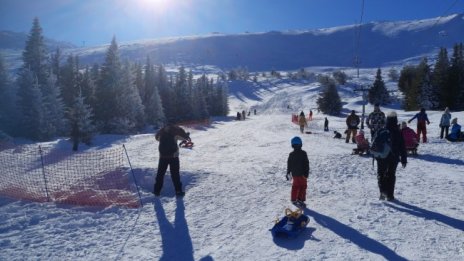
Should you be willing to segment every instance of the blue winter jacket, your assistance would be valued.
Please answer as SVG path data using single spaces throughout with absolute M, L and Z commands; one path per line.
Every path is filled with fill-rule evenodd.
M 448 137 L 453 140 L 457 140 L 459 137 L 461 131 L 461 127 L 460 125 L 456 123 L 457 124 L 453 124 L 451 130 L 450 135 L 449 133 Z

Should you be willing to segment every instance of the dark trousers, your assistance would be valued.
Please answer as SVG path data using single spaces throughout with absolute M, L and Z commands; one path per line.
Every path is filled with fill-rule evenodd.
M 179 171 L 180 167 L 179 159 L 180 158 L 177 157 L 173 158 L 160 158 L 159 161 L 157 174 L 155 183 L 154 188 L 154 192 L 155 194 L 159 194 L 163 186 L 164 178 L 168 165 L 170 168 L 170 172 L 172 181 L 176 192 L 178 192 L 182 191 L 182 184 L 180 180 L 180 175 Z
M 417 135 L 418 143 L 420 140 L 420 136 L 422 132 L 422 142 L 425 143 L 427 142 L 427 132 L 425 123 L 418 123 L 417 126 Z
M 449 133 L 449 126 L 442 126 L 441 128 L 440 137 L 442 140 L 445 136 L 445 139 L 448 135 Z M 445 135 L 444 134 L 445 132 Z
M 378 167 L 377 170 L 378 186 L 381 194 L 384 194 L 388 198 L 394 198 L 394 190 L 396 179 L 396 171 L 398 164 L 398 162 L 391 153 L 386 159 L 377 159 L 377 163 Z

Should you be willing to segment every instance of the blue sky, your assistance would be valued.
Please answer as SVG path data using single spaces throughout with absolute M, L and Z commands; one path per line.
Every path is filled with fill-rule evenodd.
M 29 32 L 34 17 L 38 17 L 46 37 L 71 42 L 79 46 L 103 44 L 109 43 L 114 34 L 119 43 L 133 40 L 177 36 L 207 34 L 213 32 L 229 33 L 260 32 L 275 30 L 312 29 L 352 24 L 359 22 L 361 15 L 362 0 L 0 0 L 0 30 L 9 30 L 19 32 Z M 464 13 L 464 0 L 365 0 L 363 22 L 424 19 L 454 13 Z

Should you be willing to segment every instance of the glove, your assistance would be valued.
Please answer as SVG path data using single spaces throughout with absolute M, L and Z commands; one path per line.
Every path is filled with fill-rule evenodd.
M 286 175 L 286 179 L 288 182 L 289 178 L 289 173 L 287 173 Z
M 402 162 L 401 164 L 403 168 L 405 168 L 407 164 L 406 162 Z
M 412 122 L 410 121 L 412 120 L 408 120 L 408 123 Z

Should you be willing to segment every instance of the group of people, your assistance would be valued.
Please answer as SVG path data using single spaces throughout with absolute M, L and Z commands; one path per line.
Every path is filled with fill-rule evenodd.
M 236 120 L 245 120 L 247 116 L 250 116 L 251 114 L 251 110 L 247 112 L 249 113 L 247 115 L 245 110 L 241 111 L 243 112 L 237 112 L 236 116 Z M 255 116 L 257 113 L 255 108 L 253 111 Z

